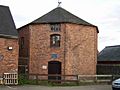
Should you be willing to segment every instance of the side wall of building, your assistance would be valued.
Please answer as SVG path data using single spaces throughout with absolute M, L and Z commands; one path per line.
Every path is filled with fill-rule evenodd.
M 0 38 L 0 76 L 4 73 L 17 72 L 18 70 L 18 54 L 19 50 L 18 39 L 12 39 L 4 38 Z M 8 50 L 8 47 L 12 47 L 13 49 L 12 50 Z
M 120 75 L 120 61 L 118 58 L 118 61 L 113 61 L 109 60 L 103 61 L 97 61 L 97 74 L 100 75 Z
M 66 39 L 67 43 L 66 48 L 67 48 L 66 57 L 66 74 L 71 74 L 75 75 L 73 74 L 89 75 L 96 74 L 96 70 L 97 58 L 97 32 L 96 27 L 86 26 L 82 25 L 70 24 L 66 24 Z
M 18 28 L 19 38 L 19 46 L 20 44 L 19 49 L 20 49 L 19 54 L 20 57 L 28 57 L 29 55 L 29 26 L 25 26 L 23 27 L 19 29 Z M 21 42 L 23 42 L 23 46 L 21 46 Z M 25 40 L 21 41 L 22 37 L 24 39 Z
M 24 26 L 24 27 L 18 29 L 19 37 L 19 62 L 18 60 L 19 68 L 19 73 L 23 73 L 24 74 L 28 73 L 29 67 L 28 69 L 29 65 L 29 47 L 30 49 L 29 44 L 29 40 L 30 42 L 29 38 L 30 34 L 29 33 L 29 24 L 28 26 Z

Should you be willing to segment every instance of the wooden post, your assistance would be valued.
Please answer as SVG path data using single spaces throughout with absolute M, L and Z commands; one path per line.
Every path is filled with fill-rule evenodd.
M 76 75 L 77 79 L 77 85 L 79 85 L 79 75 Z
M 111 83 L 114 79 L 114 76 L 112 74 L 111 81 Z
M 38 74 L 36 74 L 36 83 L 38 86 Z

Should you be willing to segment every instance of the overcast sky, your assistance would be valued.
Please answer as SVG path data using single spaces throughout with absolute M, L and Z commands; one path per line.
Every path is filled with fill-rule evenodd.
M 61 7 L 65 9 L 90 23 L 95 25 L 98 26 L 99 30 L 98 39 L 98 50 L 100 51 L 106 46 L 116 45 L 120 45 L 120 8 L 120 0 L 59 0 L 62 2 Z M 17 28 L 18 28 L 40 17 L 58 6 L 58 0 L 0 0 L 0 5 L 4 5 L 9 6 L 15 22 Z

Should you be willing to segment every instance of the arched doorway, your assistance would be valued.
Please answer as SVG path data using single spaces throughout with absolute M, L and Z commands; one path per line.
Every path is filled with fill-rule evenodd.
M 61 72 L 61 62 L 57 61 L 51 61 L 49 62 L 48 63 L 48 74 L 54 74 L 52 75 L 56 74 L 59 74 L 60 76 Z M 62 78 L 59 76 L 48 76 L 48 79 L 51 80 L 60 80 Z

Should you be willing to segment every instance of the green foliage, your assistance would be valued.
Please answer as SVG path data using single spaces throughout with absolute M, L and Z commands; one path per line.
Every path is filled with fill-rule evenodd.
M 27 83 L 27 79 L 26 75 L 22 75 L 24 74 L 18 76 L 18 83 L 19 85 L 23 85 Z
M 22 75 L 24 74 L 20 75 L 19 74 L 18 81 L 19 85 L 23 85 L 28 84 L 35 85 L 36 84 L 36 80 L 29 80 L 27 76 L 28 75 Z

